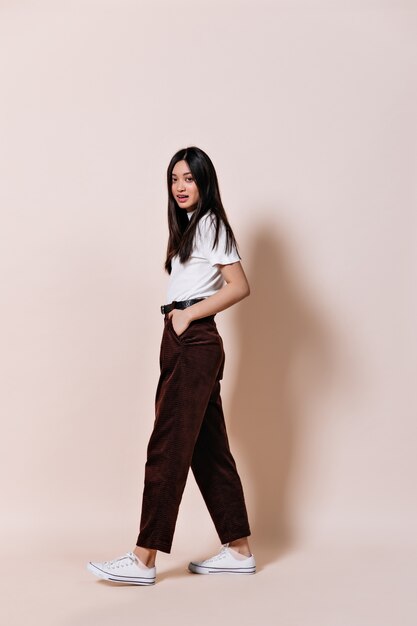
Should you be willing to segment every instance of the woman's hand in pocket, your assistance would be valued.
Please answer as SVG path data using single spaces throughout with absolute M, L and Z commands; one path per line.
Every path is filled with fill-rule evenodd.
M 168 313 L 168 317 L 171 318 L 171 322 L 175 333 L 179 336 L 187 329 L 191 321 L 191 319 L 186 309 L 174 309 Z

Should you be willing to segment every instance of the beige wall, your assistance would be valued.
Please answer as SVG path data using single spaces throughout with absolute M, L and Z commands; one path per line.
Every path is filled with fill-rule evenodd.
M 158 2 L 108 1 L 3 2 L 0 6 L 1 129 L 0 168 L 2 306 L 1 311 L 2 519 L 9 547 L 14 531 L 21 547 L 39 541 L 82 541 L 96 548 L 111 540 L 131 543 L 136 539 L 147 441 L 152 426 L 162 320 L 159 307 L 165 300 L 167 275 L 162 270 L 167 237 L 165 171 L 175 150 L 197 144 L 211 156 L 218 173 L 224 204 L 238 240 L 252 292 L 249 298 L 216 317 L 227 350 L 223 397 L 231 443 L 245 487 L 255 547 L 373 538 L 411 540 L 417 521 L 414 492 L 416 425 L 416 120 L 417 10 L 414 2 Z M 217 538 L 191 473 L 178 519 L 174 550 L 191 544 L 217 546 Z

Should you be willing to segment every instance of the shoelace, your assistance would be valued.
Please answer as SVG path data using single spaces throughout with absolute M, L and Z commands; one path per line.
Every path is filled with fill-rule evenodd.
M 218 554 L 211 558 L 206 561 L 207 562 L 213 562 L 218 560 L 222 558 L 227 551 L 228 547 L 228 544 L 227 544 L 223 546 Z
M 104 561 L 103 565 L 106 565 L 106 567 L 115 568 L 124 567 L 130 565 L 135 562 L 136 562 L 136 558 L 134 554 L 131 552 L 129 552 L 122 556 L 109 561 Z M 129 562 L 125 563 L 121 562 L 126 560 Z

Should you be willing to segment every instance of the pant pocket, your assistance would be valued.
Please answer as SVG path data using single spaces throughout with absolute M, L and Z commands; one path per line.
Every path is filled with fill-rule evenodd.
M 172 316 L 167 319 L 168 328 L 171 333 L 179 343 L 181 343 L 183 338 L 190 326 L 190 325 L 179 335 L 176 333 L 172 323 Z

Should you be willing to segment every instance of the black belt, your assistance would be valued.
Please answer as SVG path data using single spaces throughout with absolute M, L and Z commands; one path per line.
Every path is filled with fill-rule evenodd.
M 161 306 L 161 314 L 165 314 L 169 312 L 175 308 L 180 309 L 184 309 L 193 304 L 206 298 L 194 298 L 196 299 L 192 299 L 181 301 L 173 301 L 169 304 Z

